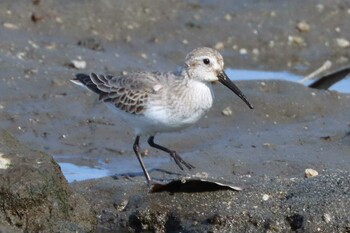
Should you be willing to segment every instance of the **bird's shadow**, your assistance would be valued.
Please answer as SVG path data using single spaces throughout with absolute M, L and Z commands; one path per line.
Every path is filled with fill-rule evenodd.
M 171 179 L 166 180 L 154 178 L 149 186 L 150 186 L 150 193 L 164 192 L 175 193 L 189 193 L 212 192 L 222 190 L 240 191 L 243 189 L 240 187 L 234 186 L 223 181 L 222 180 L 218 181 L 214 179 L 206 179 L 195 177 L 181 177 L 181 174 L 169 171 L 162 169 L 153 169 L 149 172 L 160 172 L 165 173 L 171 175 L 175 175 L 181 178 Z M 138 172 L 136 173 L 129 173 L 117 174 L 111 177 L 116 179 L 120 179 L 122 177 L 127 179 L 131 179 L 132 177 L 136 177 L 143 176 L 143 172 Z

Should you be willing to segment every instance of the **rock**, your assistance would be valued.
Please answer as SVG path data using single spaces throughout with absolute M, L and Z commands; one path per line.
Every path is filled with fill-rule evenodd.
M 3 154 L 1 152 L 0 154 L 0 169 L 7 169 L 9 168 L 11 164 L 10 159 L 6 158 L 3 158 Z
M 264 201 L 267 201 L 270 197 L 268 194 L 264 194 L 262 197 L 263 202 Z
M 310 169 L 306 169 L 305 172 L 305 177 L 308 178 L 318 176 L 318 172 L 316 170 L 312 169 L 308 168 Z
M 85 69 L 86 67 L 86 61 L 80 60 L 72 60 L 71 63 L 71 67 L 78 69 Z
M 247 187 L 238 193 L 230 190 L 226 190 L 211 192 L 183 192 L 167 193 L 169 192 L 150 193 L 146 186 L 134 181 L 129 183 L 129 187 L 125 189 L 125 180 L 114 180 L 113 186 L 109 184 L 112 178 L 105 178 L 93 181 L 95 185 L 91 185 L 85 195 L 100 197 L 100 199 L 90 198 L 96 207 L 100 202 L 108 199 L 107 194 L 117 196 L 117 204 L 122 203 L 122 209 L 117 215 L 111 216 L 116 210 L 115 204 L 103 205 L 100 220 L 109 232 L 122 232 L 126 231 L 137 232 L 257 232 L 318 232 L 318 227 L 325 232 L 346 232 L 350 218 L 347 211 L 350 206 L 349 189 L 349 172 L 331 171 L 316 179 L 310 179 L 296 178 L 292 180 L 284 178 L 253 178 L 248 181 L 240 180 Z M 76 183 L 76 188 L 86 191 L 86 186 Z M 117 190 L 123 187 L 123 192 Z M 105 224 L 114 221 L 111 225 Z
M 323 220 L 327 223 L 331 222 L 331 218 L 330 214 L 326 213 L 323 215 Z
M 225 14 L 224 19 L 227 21 L 231 21 L 232 20 L 232 16 L 229 14 Z
M 217 42 L 214 47 L 216 50 L 222 50 L 224 47 L 224 43 L 222 42 Z
M 227 107 L 226 108 L 222 110 L 222 114 L 225 116 L 231 116 L 233 113 L 230 107 L 229 106 Z
M 243 55 L 249 54 L 248 53 L 247 49 L 243 48 L 242 47 L 239 51 L 240 54 Z
M 342 48 L 346 48 L 350 46 L 350 42 L 344 38 L 337 38 L 336 41 L 337 45 Z
M 297 46 L 305 45 L 305 42 L 303 38 L 299 36 L 288 36 L 288 44 L 293 45 L 299 45 Z
M 6 22 L 2 24 L 4 25 L 3 26 L 8 29 L 18 29 L 20 28 L 16 25 L 11 23 Z
M 12 228 L 17 229 L 22 232 L 94 232 L 96 224 L 96 218 L 89 205 L 82 196 L 72 191 L 56 162 L 48 155 L 38 151 L 32 150 L 22 145 L 4 130 L 0 130 L 0 143 L 1 161 L 7 161 L 0 171 L 0 206 L 0 228 Z
M 310 25 L 304 21 L 302 21 L 298 23 L 296 27 L 300 32 L 308 32 L 310 29 Z

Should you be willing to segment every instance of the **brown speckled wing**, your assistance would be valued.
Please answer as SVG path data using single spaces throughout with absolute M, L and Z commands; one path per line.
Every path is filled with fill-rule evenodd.
M 90 76 L 92 82 L 96 85 L 97 89 L 101 91 L 99 97 L 100 100 L 104 102 L 113 104 L 117 108 L 126 112 L 137 115 L 142 114 L 145 110 L 147 100 L 148 96 L 154 92 L 153 87 L 157 83 L 157 79 L 154 78 L 146 73 L 138 73 L 132 74 L 128 76 L 124 76 L 118 77 L 99 75 L 92 73 Z

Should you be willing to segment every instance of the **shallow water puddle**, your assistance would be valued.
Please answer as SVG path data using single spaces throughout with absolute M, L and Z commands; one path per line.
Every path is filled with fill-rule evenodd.
M 233 80 L 284 80 L 293 82 L 297 82 L 303 78 L 305 77 L 301 76 L 284 71 L 267 71 L 245 70 L 239 70 L 227 69 L 226 72 L 229 77 Z M 346 78 L 341 81 L 335 84 L 328 89 L 333 90 L 344 93 L 350 93 L 350 78 Z M 315 81 L 315 79 L 307 81 L 303 84 L 307 86 Z
M 59 155 L 54 157 L 60 166 L 63 173 L 68 182 L 79 181 L 90 179 L 94 179 L 109 176 L 138 175 L 143 176 L 141 168 L 138 161 L 134 155 L 131 157 L 119 157 L 110 159 L 108 163 L 104 162 L 100 160 L 96 161 L 96 165 L 76 165 L 80 163 L 78 157 L 74 155 Z M 170 160 L 166 158 L 154 158 L 150 157 L 148 158 L 144 158 L 145 165 L 150 171 L 154 168 L 160 167 L 160 165 L 165 163 Z M 68 162 L 70 158 L 75 161 L 74 163 Z M 84 160 L 82 157 L 80 160 Z
M 93 168 L 86 166 L 78 166 L 74 164 L 70 163 L 59 163 L 60 166 L 62 171 L 68 182 L 79 181 L 90 179 L 99 178 L 108 176 L 109 172 L 110 171 L 104 168 Z

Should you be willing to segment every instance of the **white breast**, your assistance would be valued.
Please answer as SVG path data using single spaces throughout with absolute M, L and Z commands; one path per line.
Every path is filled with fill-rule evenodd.
M 153 128 L 158 132 L 178 130 L 180 128 L 184 128 L 196 122 L 211 108 L 214 99 L 212 88 L 210 83 L 205 83 L 191 80 L 185 85 L 180 85 L 175 87 L 171 90 L 167 90 L 156 95 L 149 103 L 146 111 L 144 115 L 151 122 L 153 122 Z

